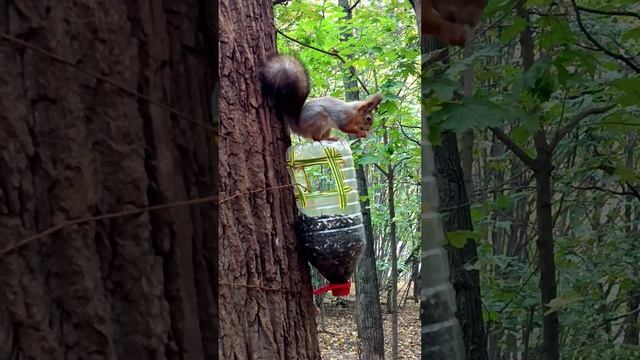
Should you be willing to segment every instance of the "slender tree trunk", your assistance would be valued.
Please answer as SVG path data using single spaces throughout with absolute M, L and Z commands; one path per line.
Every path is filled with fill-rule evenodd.
M 480 281 L 478 270 L 466 270 L 464 265 L 477 261 L 476 242 L 469 238 L 466 244 L 461 250 L 450 246 L 446 246 L 451 272 L 451 281 L 456 293 L 456 302 L 458 311 L 456 315 L 461 325 L 466 353 L 466 359 L 487 359 L 487 343 L 482 316 L 482 311 L 479 285 Z M 435 173 L 439 186 L 440 203 L 443 208 L 449 208 L 454 209 L 444 213 L 444 225 L 445 231 L 465 230 L 473 230 L 464 178 L 457 141 L 457 137 L 455 133 L 445 131 L 442 135 L 442 143 L 438 146 L 434 147 Z M 432 45 L 432 49 L 437 49 L 442 45 L 435 41 Z
M 394 170 L 394 166 L 390 164 L 388 167 L 388 171 L 389 205 L 390 235 L 391 257 L 391 312 L 391 333 L 392 337 L 391 346 L 391 357 L 393 360 L 397 360 L 398 356 L 398 290 L 397 237 L 395 217 L 395 204 L 394 189 L 395 183 Z
M 220 359 L 320 359 L 316 329 L 309 267 L 299 252 L 294 231 L 295 209 L 293 192 L 284 162 L 285 152 L 290 143 L 289 134 L 284 125 L 268 107 L 256 80 L 257 67 L 275 52 L 271 1 L 243 2 L 220 0 L 220 12 L 220 124 L 221 128 L 219 180 L 220 197 L 233 199 L 229 201 L 222 200 L 219 206 L 220 275 L 219 316 L 220 330 L 219 349 Z
M 557 296 L 557 288 L 555 274 L 554 244 L 553 237 L 553 223 L 551 201 L 551 155 L 545 156 L 539 153 L 538 158 L 539 167 L 535 170 L 536 188 L 536 207 L 538 238 L 537 240 L 538 262 L 540 273 L 541 298 L 545 312 L 547 309 L 547 304 Z M 545 360 L 555 360 L 559 359 L 559 324 L 558 313 L 555 311 L 544 316 L 543 321 L 543 354 Z
M 465 342 L 466 354 L 466 359 L 488 359 L 487 342 L 483 323 L 478 270 L 466 270 L 464 264 L 474 263 L 477 259 L 476 242 L 470 238 L 462 249 L 447 247 L 452 275 L 451 281 L 456 291 L 456 300 L 458 308 L 457 316 L 461 325 Z M 466 230 L 473 230 L 469 206 L 467 197 L 458 153 L 456 134 L 448 132 L 443 133 L 441 146 L 435 147 L 436 171 L 438 182 L 440 186 L 440 202 L 444 208 L 453 208 L 444 214 L 444 221 L 445 231 Z
M 635 285 L 630 292 L 627 308 L 630 313 L 625 319 L 624 343 L 637 346 L 639 343 L 640 331 L 639 314 L 637 310 L 640 308 L 640 283 L 636 281 Z M 625 221 L 627 225 L 625 232 L 630 239 L 640 230 L 634 224 L 635 217 L 638 213 L 637 199 L 631 199 L 629 204 L 625 204 Z M 626 145 L 626 166 L 630 168 L 634 168 L 635 156 L 634 150 L 637 139 L 637 134 L 629 134 Z M 639 272 L 636 271 L 636 279 Z
M 398 307 L 397 303 L 398 287 L 397 250 L 398 252 L 395 216 L 395 179 L 394 174 L 395 170 L 393 164 L 389 164 L 387 167 L 386 177 L 387 181 L 388 195 L 389 221 L 389 236 L 391 264 L 390 281 L 390 288 L 387 307 L 391 316 L 391 358 L 394 360 L 398 359 Z M 386 128 L 383 137 L 384 145 L 388 144 L 388 133 Z
M 206 1 L 120 1 L 82 2 L 63 0 L 52 2 L 33 1 L 3 2 L 0 13 L 0 31 L 69 61 L 68 65 L 39 50 L 25 48 L 5 38 L 0 41 L 0 249 L 0 359 L 209 359 L 217 357 L 217 278 L 216 214 L 213 203 L 175 207 L 77 223 L 4 253 L 19 240 L 69 221 L 212 196 L 216 185 L 214 130 L 210 103 L 216 66 L 213 6 Z
M 534 135 L 534 141 L 537 157 L 534 170 L 536 183 L 536 208 L 538 264 L 539 265 L 542 308 L 543 314 L 547 309 L 547 304 L 557 296 L 557 287 L 555 275 L 554 241 L 553 236 L 553 222 L 551 202 L 552 194 L 551 176 L 553 168 L 552 163 L 552 154 L 543 128 Z M 559 345 L 559 324 L 558 313 L 555 311 L 543 316 L 543 360 L 558 360 L 560 352 Z M 534 63 L 534 45 L 531 27 L 527 25 L 520 35 L 520 41 L 522 49 L 522 62 L 523 68 L 526 72 Z M 521 2 L 517 9 L 518 15 L 529 21 L 529 14 Z
M 384 335 L 381 312 L 379 287 L 376 269 L 376 261 L 374 247 L 374 241 L 368 187 L 363 166 L 359 164 L 356 167 L 356 174 L 365 231 L 365 247 L 355 273 L 356 284 L 356 306 L 355 317 L 360 345 L 362 360 L 384 360 Z M 344 83 L 346 101 L 357 101 L 359 97 L 357 80 L 347 70 Z M 348 0 L 338 0 L 339 5 L 345 9 L 347 19 L 351 19 L 350 5 Z M 343 35 L 347 38 L 352 35 L 347 32 Z
M 356 271 L 356 320 L 359 338 L 361 342 L 362 352 L 362 360 L 369 360 L 384 359 L 384 336 L 380 303 L 380 296 L 374 248 L 374 240 L 370 206 L 368 195 L 368 189 L 363 168 L 360 164 L 356 169 L 356 173 L 360 196 L 364 199 L 361 203 L 363 213 L 366 241 L 362 257 Z

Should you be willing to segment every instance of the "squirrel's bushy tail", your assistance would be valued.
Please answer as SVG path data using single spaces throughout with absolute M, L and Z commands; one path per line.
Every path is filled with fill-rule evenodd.
M 278 116 L 293 124 L 297 124 L 304 104 L 310 92 L 309 78 L 306 70 L 302 64 L 294 57 L 283 55 L 276 55 L 269 59 L 259 73 L 263 95 L 273 99 L 275 108 Z

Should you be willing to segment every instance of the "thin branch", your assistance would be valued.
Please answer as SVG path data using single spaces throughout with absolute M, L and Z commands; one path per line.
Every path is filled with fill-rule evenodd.
M 388 174 L 379 164 L 373 163 L 373 164 L 386 178 L 388 175 Z
M 4 249 L 0 250 L 0 256 L 1 256 L 34 241 L 41 239 L 58 231 L 66 227 L 91 222 L 133 215 L 175 207 L 183 206 L 187 206 L 206 203 L 215 201 L 219 199 L 220 195 L 214 195 L 195 199 L 176 202 L 139 208 L 112 213 L 72 220 L 61 223 L 39 233 L 23 239 L 12 245 L 10 245 Z M 286 185 L 282 185 L 254 190 L 242 193 L 238 193 L 232 196 L 219 200 L 218 205 L 222 204 L 237 197 L 258 192 L 276 189 L 280 189 L 292 187 L 292 183 Z
M 73 220 L 61 223 L 44 231 L 21 240 L 16 243 L 5 248 L 0 251 L 0 255 L 3 255 L 32 242 L 54 233 L 66 227 L 94 221 L 109 219 L 132 215 L 140 214 L 145 212 L 164 209 L 173 207 L 193 205 L 216 201 L 219 196 L 211 196 L 202 198 L 176 202 L 172 203 L 132 209 L 119 212 L 106 214 Z
M 246 195 L 269 190 L 281 189 L 286 188 L 292 187 L 295 185 L 291 184 L 287 184 L 285 185 L 281 185 L 270 187 L 258 189 L 253 190 L 245 192 L 235 194 L 235 195 L 225 198 L 219 201 L 218 205 L 220 205 L 228 201 L 238 197 Z
M 578 25 L 581 30 L 585 35 L 589 41 L 601 51 L 609 56 L 625 63 L 631 68 L 638 73 L 640 73 L 640 65 L 636 64 L 632 60 L 621 55 L 615 53 L 611 51 L 606 48 L 595 39 L 586 29 L 582 21 L 580 13 L 581 8 L 577 5 L 576 0 L 571 0 L 574 8 Z
M 636 196 L 633 192 L 619 191 L 609 189 L 593 185 L 595 186 L 588 186 L 584 187 L 578 186 L 570 186 L 575 190 L 593 190 L 610 193 L 612 194 L 624 196 Z
M 288 292 L 301 293 L 302 291 L 298 289 L 281 288 L 267 287 L 258 285 L 246 284 L 227 282 L 218 282 L 219 285 L 235 287 L 240 287 L 254 289 L 270 291 L 277 291 Z
M 550 147 L 552 151 L 566 135 L 577 127 L 580 123 L 582 121 L 589 116 L 601 114 L 605 113 L 612 109 L 616 106 L 615 104 L 611 105 L 612 104 L 601 107 L 597 107 L 588 109 L 581 112 L 575 115 L 571 121 L 563 128 L 558 131 L 554 136 L 550 144 Z
M 355 5 L 353 5 L 348 9 L 347 13 L 351 13 L 352 10 L 359 4 L 361 0 L 357 0 L 354 4 Z
M 273 0 L 272 5 L 273 6 L 284 3 L 288 2 L 290 0 Z
M 635 17 L 639 19 L 640 19 L 640 15 L 639 13 L 624 11 L 607 11 L 595 9 L 588 8 L 580 6 L 576 7 L 581 11 L 583 11 L 589 13 L 597 14 L 611 16 L 622 16 Z
M 622 319 L 630 315 L 640 312 L 640 307 L 637 307 L 637 308 L 631 311 L 615 317 L 607 319 L 604 319 L 598 326 L 598 328 L 603 326 L 607 325 L 607 323 Z
M 639 190 L 633 186 L 628 182 L 626 182 L 626 184 L 629 188 L 633 196 L 640 200 L 640 190 Z
M 332 56 L 340 60 L 344 64 L 348 63 L 340 54 L 334 51 L 328 51 L 300 41 L 287 35 L 279 29 L 277 27 L 276 29 L 277 32 L 284 37 L 302 46 L 318 51 L 327 55 Z M 354 76 L 365 92 L 368 96 L 370 94 L 369 90 L 357 74 L 357 73 L 353 67 L 349 67 L 350 73 Z
M 417 140 L 416 140 L 405 133 L 404 128 L 404 127 L 399 121 L 398 123 L 399 127 L 402 133 L 405 137 L 408 140 L 414 143 L 419 147 L 421 146 L 421 143 Z
M 510 138 L 500 129 L 495 127 L 491 127 L 489 128 L 498 139 L 519 158 L 528 166 L 533 169 L 535 166 L 535 162 L 533 158 L 532 158 Z

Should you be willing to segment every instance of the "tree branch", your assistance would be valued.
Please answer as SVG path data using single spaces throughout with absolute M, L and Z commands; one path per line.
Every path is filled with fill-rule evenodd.
M 283 3 L 285 3 L 289 1 L 290 0 L 273 0 L 272 5 L 273 6 Z
M 347 12 L 350 13 L 351 13 L 352 10 L 359 4 L 361 0 L 358 0 L 354 3 L 355 4 L 350 7 L 349 8 Z
M 571 0 L 574 8 L 578 25 L 581 30 L 590 42 L 600 50 L 609 56 L 625 63 L 632 69 L 638 73 L 640 73 L 640 65 L 637 64 L 630 59 L 620 54 L 617 54 L 609 50 L 599 43 L 586 29 L 584 25 L 580 14 L 581 8 L 577 5 L 576 0 Z
M 607 105 L 602 107 L 592 108 L 583 111 L 575 115 L 573 119 L 563 128 L 558 131 L 553 138 L 550 144 L 552 152 L 558 144 L 566 135 L 577 127 L 582 120 L 589 116 L 594 115 L 602 114 L 614 108 L 617 105 Z
M 583 11 L 589 13 L 597 14 L 611 16 L 622 16 L 635 17 L 639 19 L 640 19 L 640 13 L 637 13 L 625 11 L 608 11 L 588 8 L 580 6 L 576 7 L 581 11 Z
M 375 163 L 372 164 L 386 177 L 388 177 L 388 173 L 379 165 Z
M 495 127 L 491 127 L 489 128 L 496 137 L 510 150 L 528 166 L 533 169 L 535 166 L 535 162 L 533 158 L 532 158 L 510 138 L 500 129 Z
M 635 197 L 639 200 L 640 200 L 640 190 L 639 190 L 633 186 L 628 182 L 626 182 L 626 184 L 630 190 L 632 194 L 631 195 Z
M 577 190 L 592 190 L 610 193 L 611 194 L 623 196 L 634 196 L 636 195 L 632 192 L 622 191 L 618 191 L 601 187 L 599 186 L 593 185 L 595 186 L 584 186 L 586 187 L 578 186 L 571 186 L 572 189 Z
M 404 126 L 399 122 L 398 123 L 399 127 L 403 135 L 404 135 L 406 139 L 414 143 L 419 147 L 421 146 L 421 143 L 415 139 L 409 136 L 404 130 Z
M 304 43 L 283 33 L 281 30 L 276 27 L 276 31 L 281 35 L 286 38 L 302 46 L 318 51 L 327 55 L 332 56 L 340 60 L 344 64 L 346 64 L 346 60 L 338 53 L 334 51 L 328 51 L 314 46 L 309 44 Z M 357 74 L 357 73 L 353 67 L 349 67 L 350 72 L 358 82 L 367 95 L 370 94 L 369 90 Z

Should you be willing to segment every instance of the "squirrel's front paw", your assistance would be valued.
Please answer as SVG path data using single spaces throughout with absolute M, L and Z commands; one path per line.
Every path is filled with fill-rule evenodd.
M 366 131 L 360 131 L 358 135 L 360 138 L 364 138 L 368 136 L 368 132 Z

